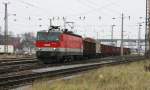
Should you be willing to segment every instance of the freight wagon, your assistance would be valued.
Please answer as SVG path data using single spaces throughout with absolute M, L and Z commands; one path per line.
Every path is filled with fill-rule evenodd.
M 90 58 L 94 58 L 96 54 L 96 44 L 94 39 L 90 38 L 84 38 L 83 41 L 83 56 L 86 57 Z
M 120 55 L 121 47 L 117 47 L 108 45 L 101 44 L 101 51 L 102 53 L 101 54 L 103 57 L 108 56 L 115 56 Z M 124 55 L 130 54 L 130 50 L 131 49 L 127 48 L 124 47 L 123 49 L 124 53 L 123 51 Z

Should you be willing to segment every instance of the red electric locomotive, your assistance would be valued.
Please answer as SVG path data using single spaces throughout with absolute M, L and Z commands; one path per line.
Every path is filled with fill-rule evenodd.
M 75 57 L 82 56 L 83 54 L 83 41 L 81 36 L 77 35 L 67 31 L 68 30 L 62 31 L 57 27 L 56 29 L 56 27 L 52 27 L 48 32 L 42 32 L 44 31 L 37 32 L 37 37 L 36 46 L 37 48 L 36 55 L 39 59 L 44 60 L 44 58 L 46 59 L 45 62 L 52 62 L 58 60 L 73 59 Z

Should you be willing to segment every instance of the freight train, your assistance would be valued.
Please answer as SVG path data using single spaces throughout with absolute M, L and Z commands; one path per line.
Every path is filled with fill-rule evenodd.
M 69 61 L 74 59 L 89 58 L 103 57 L 104 56 L 120 55 L 120 47 L 109 46 L 107 45 L 102 44 L 94 39 L 90 38 L 84 38 L 81 36 L 68 31 L 67 29 L 61 31 L 59 27 L 51 27 L 51 29 L 50 30 L 46 32 L 47 31 L 41 31 L 37 32 L 37 36 L 36 45 L 37 49 L 36 51 L 36 55 L 39 60 L 41 60 L 46 63 L 58 61 L 63 61 L 67 60 Z M 124 48 L 124 54 L 130 54 L 130 49 L 128 48 Z

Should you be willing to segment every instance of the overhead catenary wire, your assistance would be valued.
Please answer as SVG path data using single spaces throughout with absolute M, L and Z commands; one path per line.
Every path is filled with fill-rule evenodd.
M 109 3 L 102 5 L 104 6 L 98 7 L 93 7 L 93 6 L 97 6 L 95 4 L 92 6 L 90 4 L 90 8 L 91 6 L 92 8 L 93 9 L 79 14 L 80 15 L 84 15 L 94 12 L 98 11 L 97 12 L 100 13 L 99 11 L 102 10 L 100 11 L 105 10 L 107 10 L 105 9 L 113 5 L 114 5 L 115 2 L 107 2 Z M 88 6 L 84 4 L 84 3 L 80 3 L 82 4 L 86 6 Z M 75 1 L 79 1 L 81 0 L 77 0 Z M 118 13 L 117 12 L 117 14 L 118 14 Z M 74 14 L 74 16 L 75 16 L 75 15 Z M 109 14 L 109 16 L 110 16 L 110 15 Z
M 92 11 L 88 13 L 89 14 L 90 13 L 96 12 L 101 13 L 103 13 L 104 10 L 104 12 L 108 12 L 110 13 L 104 13 L 107 14 L 109 16 L 113 16 L 109 14 L 112 13 L 113 13 L 117 15 L 119 13 L 115 12 L 110 12 L 112 10 L 108 9 L 110 10 L 106 9 L 111 7 L 109 6 L 114 6 L 114 3 L 116 2 L 110 3 L 112 2 L 108 2 L 105 4 L 107 5 L 103 4 L 104 7 L 101 8 L 97 6 L 97 7 L 91 4 L 91 6 L 89 2 L 87 2 L 85 6 L 87 7 L 90 6 L 89 8 L 91 8 L 91 10 L 95 10 L 96 11 Z M 44 10 L 44 12 L 47 11 L 46 9 L 42 8 L 31 2 L 24 1 L 22 0 L 21 1 L 19 0 L 15 0 L 18 1 L 21 3 L 22 3 L 30 7 L 38 9 L 38 10 L 43 12 Z M 41 17 L 42 19 L 41 23 L 43 20 L 43 19 L 48 20 L 48 18 L 47 17 L 39 16 L 40 17 L 36 16 L 30 16 L 32 21 L 32 19 L 33 19 L 37 17 L 37 18 Z M 84 16 L 88 15 L 86 14 L 82 14 L 82 15 L 80 13 L 76 13 L 79 15 L 76 15 L 75 18 L 78 18 L 78 16 L 82 16 L 83 15 Z M 24 19 L 22 20 L 31 21 L 27 19 L 26 19 Z M 102 18 L 104 17 L 100 14 L 99 16 L 103 17 Z M 83 4 L 84 4 L 83 0 L 82 3 Z M 20 19 L 22 19 L 22 18 L 21 16 Z M 29 16 L 28 14 L 27 18 Z M 91 0 L 87 0 L 89 1 Z M 71 16 L 73 17 L 75 16 L 73 16 Z M 88 18 L 87 16 L 86 18 Z
M 110 2 L 108 3 L 112 2 L 112 5 L 111 6 L 108 6 L 104 8 L 106 11 L 108 10 L 111 11 L 111 13 L 120 14 L 120 11 L 119 11 L 112 9 L 110 10 L 110 7 L 112 6 L 116 6 L 116 3 L 120 0 L 118 0 L 114 2 L 114 0 L 113 1 L 113 3 L 111 0 L 108 0 L 104 2 Z M 87 2 L 91 5 L 96 6 L 98 6 L 98 4 L 90 0 L 84 0 Z M 118 5 L 117 4 L 117 6 L 118 6 Z M 120 7 L 119 6 L 119 8 L 120 8 Z M 114 12 L 112 12 L 112 11 L 113 11 Z
M 22 0 L 15 0 L 21 3 L 25 4 L 31 7 L 38 8 L 40 8 L 32 3 L 27 2 Z
M 92 10 L 92 12 L 96 10 L 103 9 L 105 9 L 108 5 L 109 7 L 115 4 L 113 3 L 115 2 L 110 2 L 106 5 L 102 6 L 102 8 L 95 8 L 87 3 L 85 3 L 79 0 L 76 1 L 81 2 L 79 3 L 83 5 L 83 3 L 86 7 L 91 8 L 93 8 L 89 11 L 91 12 Z M 36 5 L 22 0 L 15 0 L 17 1 L 24 4 L 37 9 L 41 9 L 39 10 L 43 12 L 43 9 L 45 13 L 45 10 L 47 14 L 47 10 Z M 82 15 L 80 13 L 77 15 Z M 73 16 L 71 15 L 69 15 L 69 16 Z M 110 4 L 109 5 L 109 3 L 110 3 Z M 68 16 L 68 15 L 67 15 L 67 16 Z
M 45 10 L 43 9 L 36 5 L 22 0 L 17 0 L 15 1 L 19 1 L 19 2 L 29 6 L 32 7 L 39 9 L 40 8 L 41 10 L 39 11 L 43 10 L 41 11 Z M 92 6 L 92 10 L 95 9 L 92 5 L 91 8 Z M 111 3 L 112 6 L 114 2 L 112 3 L 111 1 L 112 5 Z M 103 8 L 104 10 L 106 9 L 104 8 Z M 90 6 L 89 4 L 88 6 Z M 79 0 L 79 1 L 80 1 L 81 0 Z M 88 0 L 88 1 L 89 1 L 90 0 Z M 110 6 L 110 5 L 109 4 L 109 6 Z M 108 14 L 107 13 L 107 15 L 108 15 Z
M 46 9 L 40 7 L 40 6 L 36 5 L 37 4 L 31 3 L 31 2 L 23 1 L 23 0 L 14 0 L 24 4 L 30 7 L 37 8 L 37 9 L 40 9 L 40 11 L 42 11 L 43 12 L 44 9 L 44 12 L 47 11 Z M 112 2 L 111 0 L 108 0 L 104 2 L 108 2 L 108 4 L 104 5 L 104 7 L 102 6 L 102 7 L 105 10 L 107 8 L 111 6 L 120 6 L 118 4 L 116 5 L 117 1 L 119 1 L 117 0 L 117 1 L 115 0 L 115 2 Z M 87 0 L 87 2 L 90 2 L 86 4 L 88 8 L 88 6 L 90 6 L 91 9 L 91 6 L 93 4 L 93 6 L 95 5 L 96 6 L 96 3 L 93 2 L 93 1 L 90 0 Z M 97 9 L 100 9 L 101 7 L 98 8 L 94 8 L 92 7 L 92 11 L 97 10 Z M 91 5 L 89 5 L 89 3 L 91 3 Z M 81 0 L 78 0 L 78 1 L 81 1 Z M 79 15 L 82 15 L 79 13 Z M 113 11 L 112 13 L 114 13 Z M 84 3 L 81 3 L 84 4 Z M 87 5 L 88 4 L 88 5 Z M 107 11 L 107 10 L 106 10 Z M 110 11 L 110 10 L 109 10 Z

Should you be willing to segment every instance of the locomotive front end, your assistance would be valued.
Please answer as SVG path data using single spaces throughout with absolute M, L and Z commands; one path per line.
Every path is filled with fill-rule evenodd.
M 60 46 L 61 37 L 60 39 L 61 33 L 59 32 L 39 32 L 37 33 L 36 48 L 37 48 L 36 52 L 36 56 L 39 58 L 47 58 L 52 57 L 50 58 L 54 57 L 57 57 L 59 54 L 59 49 L 58 49 Z

